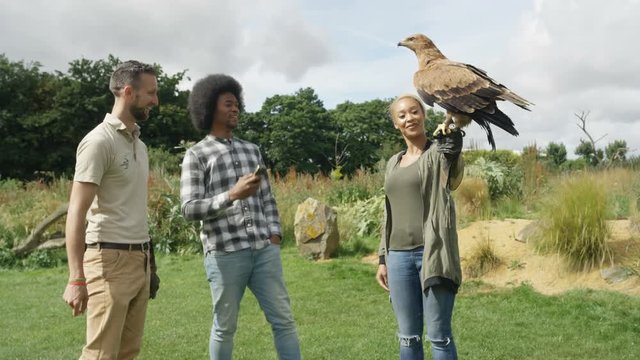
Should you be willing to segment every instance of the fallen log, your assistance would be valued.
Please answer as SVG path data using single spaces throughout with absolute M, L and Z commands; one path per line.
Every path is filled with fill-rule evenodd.
M 68 208 L 68 203 L 64 203 L 57 208 L 54 212 L 36 226 L 27 239 L 12 249 L 16 257 L 21 257 L 38 248 L 46 239 L 42 239 L 42 235 L 51 224 L 55 223 L 58 219 L 67 214 Z

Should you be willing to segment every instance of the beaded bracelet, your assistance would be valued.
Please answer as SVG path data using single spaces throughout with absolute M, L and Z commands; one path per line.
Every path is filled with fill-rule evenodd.
M 88 284 L 84 281 L 69 281 L 68 284 L 71 285 L 81 286 L 85 286 Z

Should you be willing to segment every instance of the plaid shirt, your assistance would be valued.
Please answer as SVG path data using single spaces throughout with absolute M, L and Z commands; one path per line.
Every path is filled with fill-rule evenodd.
M 256 166 L 263 163 L 259 149 L 255 144 L 235 138 L 229 140 L 217 138 L 210 135 L 186 151 L 182 164 L 181 181 L 181 208 L 183 216 L 188 220 L 195 221 L 199 220 L 203 222 L 201 237 L 205 253 L 212 251 L 231 252 L 249 248 L 259 249 L 269 245 L 271 235 L 281 235 L 278 210 L 267 178 L 263 178 L 256 194 L 243 200 L 229 201 L 229 191 L 237 182 L 240 177 L 255 170 Z

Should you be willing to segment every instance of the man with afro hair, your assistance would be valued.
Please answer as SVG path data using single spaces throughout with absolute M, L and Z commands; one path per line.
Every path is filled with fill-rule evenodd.
M 210 359 L 228 360 L 232 358 L 233 340 L 236 329 L 240 302 L 246 288 L 250 289 L 256 297 L 273 331 L 274 340 L 279 359 L 286 360 L 300 359 L 300 347 L 289 298 L 284 281 L 280 253 L 281 229 L 277 207 L 267 177 L 255 170 L 264 164 L 258 145 L 233 137 L 233 130 L 237 127 L 243 106 L 242 87 L 233 77 L 215 73 L 196 82 L 189 97 L 189 108 L 193 124 L 197 129 L 208 133 L 205 138 L 187 150 L 182 164 L 181 185 L 181 208 L 183 216 L 189 221 L 202 221 L 201 239 L 205 255 L 205 270 L 211 288 L 213 307 L 213 324 L 210 337 Z

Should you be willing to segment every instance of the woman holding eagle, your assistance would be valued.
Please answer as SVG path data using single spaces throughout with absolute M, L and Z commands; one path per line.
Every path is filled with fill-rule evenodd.
M 425 320 L 433 359 L 457 359 L 457 354 L 451 328 L 451 320 L 455 296 L 461 281 L 461 271 L 457 237 L 455 208 L 451 194 L 460 184 L 463 172 L 462 149 L 462 132 L 455 129 L 433 141 L 425 134 L 425 110 L 420 100 L 412 95 L 404 95 L 397 98 L 389 107 L 394 127 L 400 131 L 407 146 L 405 150 L 391 157 L 387 163 L 384 186 L 385 204 L 383 231 L 379 252 L 380 260 L 376 278 L 381 287 L 390 292 L 390 298 L 399 327 L 400 359 L 424 359 L 422 337 Z
M 514 135 L 519 135 L 512 120 L 497 107 L 496 101 L 509 101 L 527 111 L 531 103 L 490 78 L 484 71 L 471 65 L 451 61 L 442 54 L 428 37 L 417 33 L 397 43 L 414 51 L 418 59 L 419 69 L 414 75 L 414 84 L 420 97 L 405 95 L 396 98 L 389 107 L 394 127 L 400 131 L 408 148 L 388 159 L 385 175 L 385 205 L 383 229 L 379 252 L 380 259 L 376 278 L 381 287 L 390 292 L 390 299 L 398 322 L 401 360 L 424 359 L 422 336 L 425 321 L 433 359 L 457 359 L 457 352 L 452 332 L 451 321 L 456 293 L 461 283 L 461 271 L 456 224 L 455 206 L 451 193 L 460 185 L 464 168 L 462 156 L 462 128 L 473 120 L 483 127 L 493 150 L 495 145 L 490 123 Z M 435 142 L 425 135 L 425 111 L 421 100 L 431 106 L 436 103 L 446 110 L 446 119 L 433 134 Z

